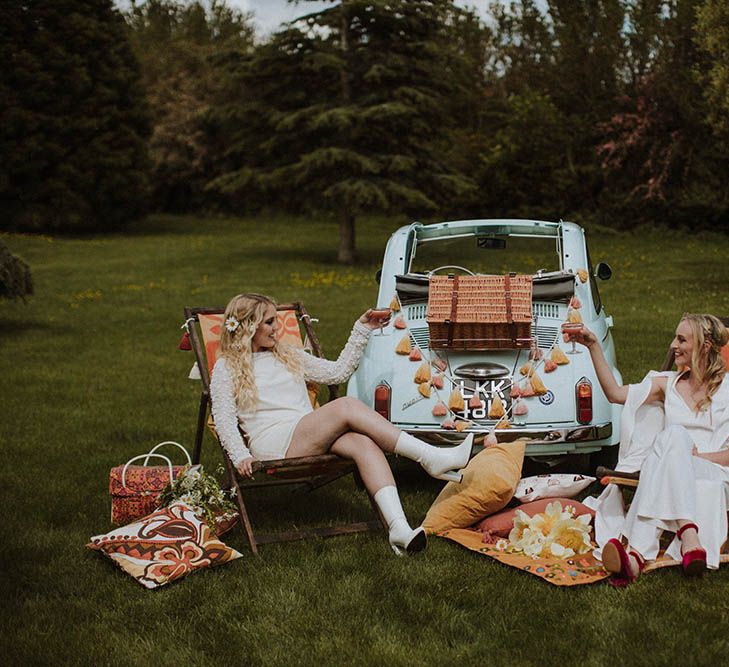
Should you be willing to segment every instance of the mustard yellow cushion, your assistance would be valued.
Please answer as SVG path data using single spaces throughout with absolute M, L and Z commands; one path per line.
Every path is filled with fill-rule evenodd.
M 472 525 L 485 517 L 502 509 L 511 499 L 520 479 L 526 441 L 518 440 L 514 442 L 500 444 L 486 448 L 472 459 L 463 471 L 463 481 L 459 484 L 449 482 L 434 501 L 425 518 L 423 525 L 429 534 L 453 528 L 464 528 Z

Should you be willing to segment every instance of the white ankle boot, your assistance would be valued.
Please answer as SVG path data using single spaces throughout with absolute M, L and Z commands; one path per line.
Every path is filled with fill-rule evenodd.
M 403 511 L 397 491 L 396 486 L 386 486 L 377 491 L 373 497 L 388 527 L 390 545 L 395 553 L 399 556 L 409 555 L 424 550 L 427 542 L 425 532 L 421 526 L 413 530 L 409 525 Z
M 428 444 L 407 433 L 402 432 L 399 437 L 395 446 L 395 453 L 418 462 L 430 475 L 436 478 L 460 483 L 463 475 L 456 471 L 466 466 L 469 461 L 474 434 L 469 434 L 460 445 L 453 447 L 436 447 Z

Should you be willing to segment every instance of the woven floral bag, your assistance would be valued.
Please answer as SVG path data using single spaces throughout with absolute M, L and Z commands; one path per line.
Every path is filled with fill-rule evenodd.
M 159 496 L 167 484 L 173 479 L 177 478 L 184 469 L 191 465 L 191 459 L 186 449 L 175 441 L 165 441 L 152 448 L 148 453 L 133 457 L 123 465 L 111 469 L 109 479 L 109 491 L 111 498 L 111 522 L 116 525 L 124 525 L 148 515 L 159 507 Z M 183 451 L 187 460 L 185 465 L 173 466 L 168 457 L 157 453 L 158 449 L 167 445 L 174 445 Z M 151 466 L 147 464 L 150 458 L 157 458 L 165 461 L 166 465 Z M 130 465 L 138 459 L 144 459 L 142 465 Z

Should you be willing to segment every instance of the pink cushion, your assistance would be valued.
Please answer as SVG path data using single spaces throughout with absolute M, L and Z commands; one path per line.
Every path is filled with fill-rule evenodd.
M 487 517 L 478 523 L 475 528 L 484 533 L 484 542 L 489 543 L 494 542 L 500 538 L 507 538 L 513 526 L 515 510 L 521 510 L 531 517 L 546 510 L 547 505 L 552 502 L 559 501 L 563 507 L 570 506 L 575 507 L 575 516 L 587 514 L 594 518 L 594 511 L 577 501 L 566 498 L 545 498 L 524 504 L 517 507 L 502 511 Z

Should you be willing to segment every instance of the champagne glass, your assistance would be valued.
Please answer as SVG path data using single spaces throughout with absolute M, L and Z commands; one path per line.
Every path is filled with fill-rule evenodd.
M 381 336 L 384 335 L 383 330 L 383 323 L 388 320 L 391 316 L 391 311 L 388 307 L 383 309 L 371 309 L 370 317 L 378 321 L 379 325 L 379 333 L 372 334 Z
M 583 326 L 581 319 L 577 311 L 572 311 L 577 315 L 578 321 L 571 320 L 570 322 L 568 314 L 568 321 L 562 325 L 562 333 L 566 334 L 575 333 L 581 331 Z M 581 350 L 576 349 L 576 344 L 573 338 L 571 341 L 571 349 L 566 352 L 568 354 L 582 354 Z

